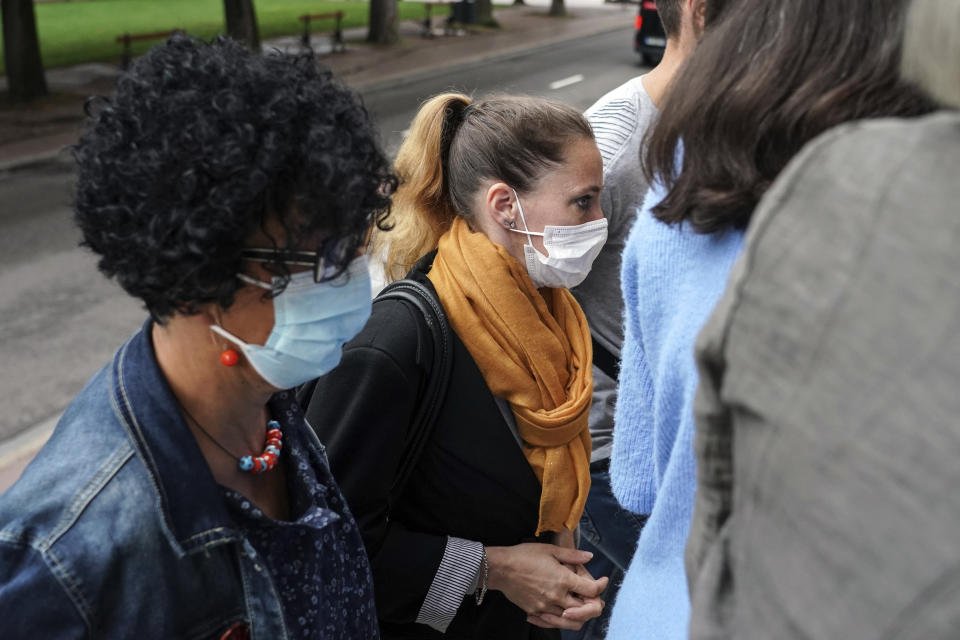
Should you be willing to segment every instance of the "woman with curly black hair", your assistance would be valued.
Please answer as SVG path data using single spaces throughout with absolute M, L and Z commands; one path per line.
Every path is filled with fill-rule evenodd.
M 70 405 L 52 437 L 17 483 L 0 498 L 0 616 L 13 637 L 373 638 L 378 636 L 370 572 L 359 532 L 328 469 L 325 454 L 288 389 L 331 370 L 338 363 L 342 344 L 360 330 L 370 313 L 370 281 L 361 248 L 372 225 L 385 227 L 394 180 L 363 106 L 308 57 L 257 56 L 227 39 L 208 44 L 179 36 L 150 52 L 119 80 L 114 97 L 89 106 L 88 129 L 74 150 L 79 169 L 74 215 L 87 245 L 100 256 L 99 269 L 144 303 L 151 317 Z

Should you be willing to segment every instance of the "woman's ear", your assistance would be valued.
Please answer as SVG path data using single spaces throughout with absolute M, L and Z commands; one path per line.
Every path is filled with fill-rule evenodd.
M 691 7 L 690 7 L 695 36 L 698 41 L 701 38 L 705 30 L 706 18 L 706 2 L 703 0 L 691 0 Z
M 516 228 L 517 209 L 516 197 L 512 188 L 502 182 L 495 182 L 487 189 L 483 209 L 486 216 L 496 227 L 505 228 Z

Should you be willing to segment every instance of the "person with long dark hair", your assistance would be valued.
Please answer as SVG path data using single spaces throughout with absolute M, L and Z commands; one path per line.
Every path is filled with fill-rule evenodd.
M 591 342 L 585 315 L 567 288 L 583 281 L 608 232 L 598 201 L 602 186 L 602 161 L 587 120 L 569 105 L 519 96 L 495 96 L 477 100 L 461 94 L 442 94 L 427 101 L 420 109 L 398 154 L 394 169 L 402 181 L 394 200 L 395 227 L 387 234 L 374 234 L 374 252 L 385 256 L 388 277 L 415 280 L 447 320 L 428 318 L 399 299 L 378 302 L 364 330 L 345 347 L 342 365 L 318 381 L 307 405 L 308 418 L 328 447 L 332 468 L 359 523 L 373 567 L 377 605 L 384 638 L 559 639 L 559 629 L 575 629 L 600 614 L 607 577 L 593 579 L 583 566 L 592 555 L 574 548 L 574 536 L 590 487 L 588 419 L 592 389 Z M 428 321 L 445 326 L 450 338 L 448 371 L 434 364 L 437 350 Z M 429 427 L 419 427 L 423 406 L 435 401 L 436 415 Z M 439 384 L 446 390 L 440 401 L 427 391 Z
M 960 0 L 912 0 L 904 41 L 904 72 L 945 106 L 943 111 L 917 119 L 887 118 L 841 125 L 812 141 L 787 167 L 761 201 L 727 289 L 697 340 L 697 360 L 702 380 L 696 396 L 698 488 L 686 557 L 692 597 L 691 638 L 757 638 L 951 640 L 960 630 L 960 547 L 955 542 L 960 523 L 960 418 L 960 344 L 956 325 L 960 304 L 960 46 Z
M 620 503 L 634 512 L 649 515 L 611 617 L 610 639 L 645 637 L 667 640 L 687 637 L 690 607 L 684 565 L 684 547 L 690 525 L 696 482 L 692 444 L 694 428 L 692 401 L 698 379 L 693 358 L 694 338 L 723 290 L 730 268 L 741 250 L 743 235 L 757 202 L 790 159 L 814 136 L 842 122 L 879 116 L 914 116 L 931 110 L 930 101 L 899 77 L 899 65 L 905 0 L 771 0 L 763 2 L 733 0 L 718 15 L 708 16 L 705 35 L 668 90 L 657 125 L 649 136 L 644 167 L 654 186 L 630 235 L 623 255 L 622 282 L 625 304 L 625 330 L 611 466 L 611 484 Z
M 659 105 L 670 83 L 702 35 L 707 12 L 718 11 L 725 0 L 658 0 L 656 7 L 667 40 L 662 59 L 654 69 L 630 80 L 604 95 L 585 112 L 593 130 L 604 162 L 604 188 L 601 194 L 601 207 L 609 223 L 608 238 L 584 282 L 572 290 L 588 319 L 594 347 L 594 385 L 590 419 L 592 447 L 590 492 L 581 522 L 581 548 L 595 553 L 587 568 L 592 575 L 610 575 L 611 583 L 604 595 L 608 603 L 613 603 L 624 572 L 629 565 L 646 515 L 639 515 L 620 507 L 610 488 L 609 468 L 613 437 L 618 365 L 623 338 L 623 306 L 620 283 L 621 254 L 650 184 L 642 176 L 641 160 L 644 138 L 659 116 Z M 564 632 L 565 640 L 599 640 L 604 637 L 612 607 L 608 605 L 600 617 L 590 621 L 578 632 Z
M 225 38 L 209 44 L 179 35 L 149 52 L 120 77 L 113 96 L 91 102 L 86 129 L 74 151 L 78 169 L 74 214 L 85 244 L 99 257 L 99 269 L 143 303 L 150 317 L 68 407 L 49 441 L 0 501 L 0 609 L 8 636 L 22 638 L 378 638 L 371 569 L 357 527 L 330 472 L 320 443 L 305 421 L 290 389 L 335 367 L 343 344 L 360 330 L 370 313 L 370 280 L 362 250 L 371 226 L 386 224 L 394 179 L 362 103 L 309 56 L 260 56 Z

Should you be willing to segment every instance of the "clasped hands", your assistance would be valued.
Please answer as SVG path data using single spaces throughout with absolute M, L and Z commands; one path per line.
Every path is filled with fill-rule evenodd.
M 490 547 L 486 549 L 489 566 L 488 588 L 501 591 L 509 600 L 526 612 L 528 622 L 540 627 L 578 630 L 584 622 L 600 615 L 605 604 L 599 597 L 607 586 L 609 578 L 605 577 L 594 579 L 583 565 L 592 558 L 592 553 L 572 548 L 572 534 L 566 531 L 558 535 L 558 544 L 527 543 L 506 547 Z

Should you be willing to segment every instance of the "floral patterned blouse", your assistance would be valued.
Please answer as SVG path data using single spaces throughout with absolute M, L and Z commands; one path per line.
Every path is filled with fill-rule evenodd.
M 274 396 L 270 404 L 274 418 L 279 421 L 284 435 L 281 457 L 285 464 L 290 497 L 290 521 L 281 521 L 270 518 L 240 493 L 222 487 L 230 513 L 268 568 L 283 607 L 289 638 L 367 640 L 380 638 L 374 602 L 372 576 L 360 533 L 331 474 L 324 454 L 306 445 L 309 426 L 291 392 L 281 392 Z

